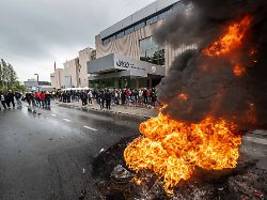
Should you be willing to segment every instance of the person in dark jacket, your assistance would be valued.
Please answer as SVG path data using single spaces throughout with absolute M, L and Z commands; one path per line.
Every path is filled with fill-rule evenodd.
M 22 94 L 20 92 L 16 91 L 15 93 L 15 97 L 18 108 L 19 107 L 23 106 L 22 105 L 21 100 Z
M 127 97 L 126 92 L 126 90 L 123 90 L 121 94 L 121 97 L 122 105 L 125 105 L 126 101 L 126 95 Z
M 45 95 L 45 107 L 46 109 L 50 109 L 51 99 L 51 94 L 48 92 L 46 92 Z
M 83 91 L 82 91 L 80 95 L 81 100 L 82 102 L 82 106 L 88 105 L 87 104 L 87 93 Z
M 110 110 L 111 108 L 111 103 L 112 95 L 110 91 L 109 90 L 108 88 L 105 93 L 106 108 L 106 109 Z
M 144 88 L 143 93 L 144 104 L 147 104 L 148 102 L 148 92 L 146 88 Z
M 12 92 L 10 89 L 6 95 L 5 100 L 8 108 L 10 109 L 10 102 L 12 105 L 14 109 L 15 107 L 14 96 L 15 96 L 13 92 Z
M 105 102 L 105 95 L 103 90 L 101 90 L 99 95 L 100 107 L 102 110 L 104 108 Z
M 27 102 L 30 107 L 34 98 L 32 93 L 28 92 L 29 93 L 26 93 L 25 97 Z

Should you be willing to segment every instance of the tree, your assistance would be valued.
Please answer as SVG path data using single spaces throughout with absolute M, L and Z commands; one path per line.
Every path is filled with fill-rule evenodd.
M 2 81 L 3 75 L 2 66 L 2 62 L 0 62 L 0 88 L 4 87 L 3 86 L 3 79 Z
M 7 90 L 11 89 L 16 90 L 23 90 L 24 88 L 19 83 L 17 79 L 17 76 L 15 71 L 13 67 L 10 63 L 8 63 L 3 59 L 1 59 L 0 64 L 0 90 Z

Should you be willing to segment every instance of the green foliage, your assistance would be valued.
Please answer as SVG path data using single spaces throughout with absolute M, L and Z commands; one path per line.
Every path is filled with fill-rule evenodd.
M 3 59 L 1 59 L 0 62 L 0 90 L 4 90 L 4 91 L 8 90 L 12 90 L 25 91 L 25 87 L 21 85 L 20 84 L 17 79 L 17 76 L 15 71 L 13 67 L 10 63 L 8 63 Z

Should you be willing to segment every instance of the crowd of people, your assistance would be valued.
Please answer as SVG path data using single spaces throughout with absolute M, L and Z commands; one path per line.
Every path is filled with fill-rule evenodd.
M 149 105 L 152 106 L 156 106 L 157 102 L 157 92 L 155 88 L 149 89 L 144 88 L 140 89 L 129 89 L 99 89 L 79 90 L 81 91 L 75 90 L 70 90 L 60 91 L 56 94 L 60 102 L 66 103 L 77 102 L 81 101 L 83 106 L 90 104 L 97 103 L 101 109 L 105 108 L 110 110 L 112 105 L 130 105 L 145 106 Z
M 14 92 L 10 90 L 6 92 L 0 91 L 0 99 L 1 103 L 0 110 L 5 110 L 13 108 L 13 109 L 22 107 L 22 101 L 26 101 L 30 107 L 37 107 L 45 109 L 50 109 L 52 94 L 48 92 L 43 91 L 29 92 L 23 94 L 17 91 Z
M 151 106 L 156 106 L 157 102 L 157 92 L 155 88 L 149 89 L 144 88 L 140 89 L 130 89 L 126 88 L 124 89 L 99 89 L 77 90 L 61 90 L 54 93 L 47 92 L 43 91 L 29 92 L 23 94 L 17 91 L 14 92 L 10 90 L 6 92 L 0 91 L 0 98 L 1 104 L 0 109 L 9 109 L 17 107 L 20 108 L 22 105 L 22 101 L 26 101 L 29 107 L 36 107 L 46 109 L 50 109 L 51 103 L 51 98 L 58 98 L 59 101 L 64 103 L 79 102 L 84 106 L 90 104 L 98 104 L 101 109 L 107 108 L 106 109 L 110 110 L 112 106 L 116 105 L 120 105 Z
M 0 110 L 5 109 L 3 110 L 10 109 L 11 109 L 11 105 L 13 109 L 16 107 L 16 103 L 18 108 L 20 108 L 22 105 L 21 101 L 22 95 L 21 93 L 17 91 L 14 92 L 10 90 L 6 92 L 0 91 L 0 99 L 2 107 L 2 109 L 0 105 Z
M 24 100 L 28 103 L 29 107 L 37 107 L 45 109 L 50 109 L 51 103 L 52 94 L 49 92 L 42 91 L 38 91 L 36 92 L 27 92 L 23 100 Z

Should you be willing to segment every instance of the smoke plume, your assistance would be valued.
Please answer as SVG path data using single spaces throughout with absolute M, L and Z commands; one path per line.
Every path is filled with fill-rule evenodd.
M 198 50 L 188 50 L 176 57 L 168 74 L 163 80 L 159 87 L 159 100 L 167 106 L 163 109 L 163 113 L 167 114 L 179 120 L 194 122 L 199 122 L 205 117 L 210 115 L 215 117 L 229 119 L 239 124 L 241 128 L 264 128 L 267 124 L 267 54 L 267 0 L 193 0 L 182 2 L 184 9 L 180 9 L 175 16 L 164 24 L 155 34 L 157 42 L 163 45 L 171 45 L 175 50 L 184 45 L 198 45 Z M 229 53 L 221 56 L 209 56 L 202 52 L 223 35 L 229 25 L 234 22 L 239 22 L 246 16 L 251 16 L 251 23 L 247 32 L 240 46 Z M 237 76 L 235 73 L 239 74 L 244 72 L 241 76 Z M 243 67 L 240 71 L 239 64 Z

